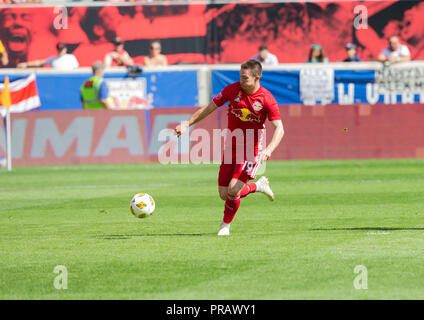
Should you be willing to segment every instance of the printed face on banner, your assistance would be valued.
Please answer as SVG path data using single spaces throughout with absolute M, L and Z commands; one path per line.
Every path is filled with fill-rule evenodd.
M 12 60 L 20 59 L 24 62 L 28 55 L 29 49 L 32 39 L 33 15 L 32 10 L 19 8 L 20 9 L 10 8 L 2 10 L 0 14 L 1 32 L 1 38 L 7 50 L 9 55 Z

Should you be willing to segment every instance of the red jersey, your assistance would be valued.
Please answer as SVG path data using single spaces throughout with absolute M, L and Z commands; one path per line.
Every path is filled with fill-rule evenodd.
M 270 92 L 262 86 L 254 93 L 249 95 L 241 88 L 240 81 L 227 86 L 217 95 L 212 99 L 217 107 L 220 107 L 229 101 L 228 110 L 228 129 L 233 131 L 239 128 L 245 133 L 249 129 L 253 129 L 254 137 L 254 156 L 256 156 L 261 150 L 265 128 L 264 122 L 268 119 L 269 121 L 280 120 L 280 116 L 277 102 Z M 235 144 L 233 143 L 231 148 L 235 149 Z M 244 157 L 246 160 L 246 150 L 244 150 L 245 155 Z M 249 145 L 245 141 L 245 146 Z

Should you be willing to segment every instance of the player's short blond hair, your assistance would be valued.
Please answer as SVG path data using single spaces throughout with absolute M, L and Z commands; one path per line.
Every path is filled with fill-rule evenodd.
M 251 71 L 251 75 L 254 77 L 258 76 L 261 77 L 262 75 L 262 67 L 261 63 L 255 60 L 251 59 L 241 64 L 241 69 L 247 69 Z

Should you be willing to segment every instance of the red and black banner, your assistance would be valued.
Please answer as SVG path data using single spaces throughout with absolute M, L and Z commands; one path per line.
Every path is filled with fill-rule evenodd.
M 265 44 L 278 58 L 280 63 L 306 62 L 311 44 L 319 43 L 330 61 L 342 61 L 345 57 L 345 43 L 352 42 L 357 44 L 359 56 L 365 61 L 374 60 L 386 45 L 389 35 L 399 35 L 401 42 L 409 47 L 412 59 L 424 59 L 424 29 L 421 22 L 424 17 L 424 3 L 420 1 L 391 1 L 298 2 L 276 3 L 205 4 L 125 5 L 54 7 L 0 7 L 0 38 L 9 54 L 11 68 L 20 62 L 47 58 L 56 54 L 56 43 L 60 41 L 67 44 L 82 66 L 90 66 L 95 60 L 103 60 L 105 54 L 113 48 L 111 41 L 118 35 L 125 43 L 125 48 L 139 65 L 144 63 L 144 56 L 148 55 L 149 41 L 159 39 L 162 44 L 162 51 L 168 58 L 169 64 L 194 63 L 239 63 L 256 54 L 259 46 Z

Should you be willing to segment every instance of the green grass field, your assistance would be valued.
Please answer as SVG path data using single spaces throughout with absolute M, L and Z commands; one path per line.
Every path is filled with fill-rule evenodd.
M 216 233 L 222 218 L 223 204 L 217 193 L 217 165 L 184 165 L 164 166 L 159 164 L 62 166 L 15 168 L 12 173 L 0 170 L 0 299 L 424 299 L 424 160 L 373 160 L 369 161 L 292 161 L 268 163 L 266 174 L 276 195 L 276 201 L 270 202 L 262 194 L 253 194 L 244 199 L 233 223 L 230 237 L 217 237 Z M 133 194 L 146 191 L 156 199 L 155 216 L 145 219 L 137 219 L 129 212 L 129 202 Z M 354 289 L 354 267 L 362 264 L 368 269 L 368 290 Z M 58 264 L 66 266 L 68 273 L 68 290 L 58 290 L 53 286 L 56 275 L 53 271 Z

